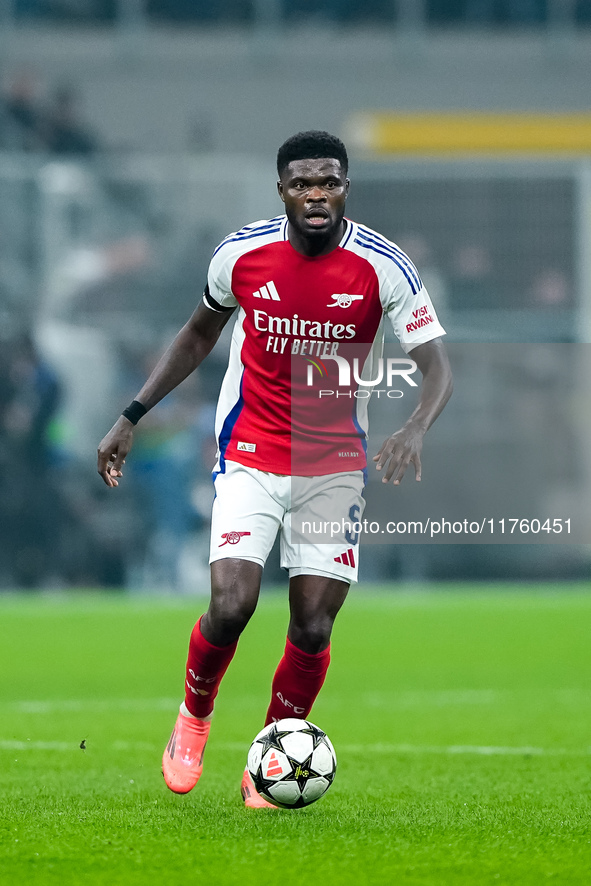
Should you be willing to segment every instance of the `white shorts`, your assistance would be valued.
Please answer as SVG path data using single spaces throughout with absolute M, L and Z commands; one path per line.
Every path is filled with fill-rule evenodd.
M 264 565 L 280 529 L 280 563 L 289 573 L 290 578 L 302 574 L 319 575 L 356 583 L 358 572 L 359 533 L 354 524 L 361 518 L 365 504 L 362 494 L 364 483 L 362 471 L 346 472 L 313 477 L 293 477 L 265 472 L 226 460 L 224 473 L 218 473 L 214 480 L 215 496 L 212 512 L 210 562 L 230 557 L 252 561 Z

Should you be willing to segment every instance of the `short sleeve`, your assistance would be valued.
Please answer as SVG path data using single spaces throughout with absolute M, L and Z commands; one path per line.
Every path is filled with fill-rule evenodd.
M 396 281 L 388 281 L 382 296 L 382 303 L 384 312 L 390 320 L 395 333 L 401 344 L 403 350 L 407 353 L 419 344 L 427 342 L 446 334 L 438 319 L 429 295 L 425 287 L 421 284 L 420 288 L 415 285 L 411 286 L 406 277 L 402 276 Z
M 207 306 L 214 310 L 225 310 L 234 309 L 238 303 L 231 289 L 232 272 L 236 257 L 226 248 L 221 245 L 216 251 L 210 263 L 208 274 L 207 286 L 204 296 L 204 300 Z

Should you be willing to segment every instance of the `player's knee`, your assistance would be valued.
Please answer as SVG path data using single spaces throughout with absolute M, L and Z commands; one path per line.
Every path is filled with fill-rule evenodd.
M 228 610 L 223 610 L 215 609 L 210 612 L 210 623 L 214 628 L 216 633 L 227 638 L 226 643 L 229 643 L 238 638 L 246 626 L 252 614 L 252 610 L 245 606 L 241 607 L 234 607 Z
M 257 598 L 250 595 L 239 596 L 232 594 L 219 594 L 213 595 L 207 615 L 207 621 L 211 635 L 216 638 L 212 643 L 222 646 L 234 642 L 240 635 L 248 623 L 256 607 Z
M 327 616 L 317 617 L 309 621 L 300 622 L 292 620 L 290 624 L 289 636 L 292 643 L 301 650 L 310 654 L 316 654 L 326 648 L 329 643 L 334 620 Z

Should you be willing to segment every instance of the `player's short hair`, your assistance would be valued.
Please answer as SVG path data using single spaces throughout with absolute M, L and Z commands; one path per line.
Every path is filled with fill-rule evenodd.
M 339 160 L 344 174 L 347 175 L 348 169 L 348 156 L 344 143 L 337 137 L 325 131 L 315 130 L 310 130 L 295 134 L 286 140 L 278 150 L 277 159 L 277 170 L 280 177 L 289 163 L 296 160 L 329 158 Z

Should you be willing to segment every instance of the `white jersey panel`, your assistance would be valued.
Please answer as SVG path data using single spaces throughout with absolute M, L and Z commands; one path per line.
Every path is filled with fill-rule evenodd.
M 220 456 L 220 450 L 224 444 L 224 440 L 229 436 L 241 408 L 241 385 L 244 367 L 240 358 L 245 337 L 244 325 L 245 311 L 240 307 L 235 323 L 232 335 L 228 366 L 221 387 L 216 410 L 215 421 L 215 435 L 218 443 L 217 462 L 213 472 L 224 471 L 225 466 Z
M 379 359 L 383 356 L 384 338 L 384 327 L 382 319 L 373 342 L 370 350 L 359 375 L 360 379 L 368 384 L 359 385 L 358 391 L 372 391 L 372 386 L 368 383 L 376 380 L 379 369 Z M 356 419 L 359 426 L 364 432 L 367 438 L 369 427 L 369 420 L 368 411 L 370 396 L 360 395 L 356 401 Z
M 403 349 L 407 353 L 419 344 L 427 342 L 446 334 L 439 322 L 428 293 L 412 261 L 397 245 L 371 229 L 354 223 L 354 229 L 346 247 L 364 258 L 372 264 L 378 277 L 380 288 L 380 299 L 384 312 L 389 318 Z
M 285 216 L 279 216 L 273 219 L 258 221 L 251 224 L 228 236 L 216 249 L 211 260 L 208 272 L 208 284 L 211 295 L 221 306 L 228 308 L 235 308 L 238 303 L 232 291 L 232 277 L 235 264 L 241 255 L 249 251 L 286 238 L 286 229 L 287 221 Z

